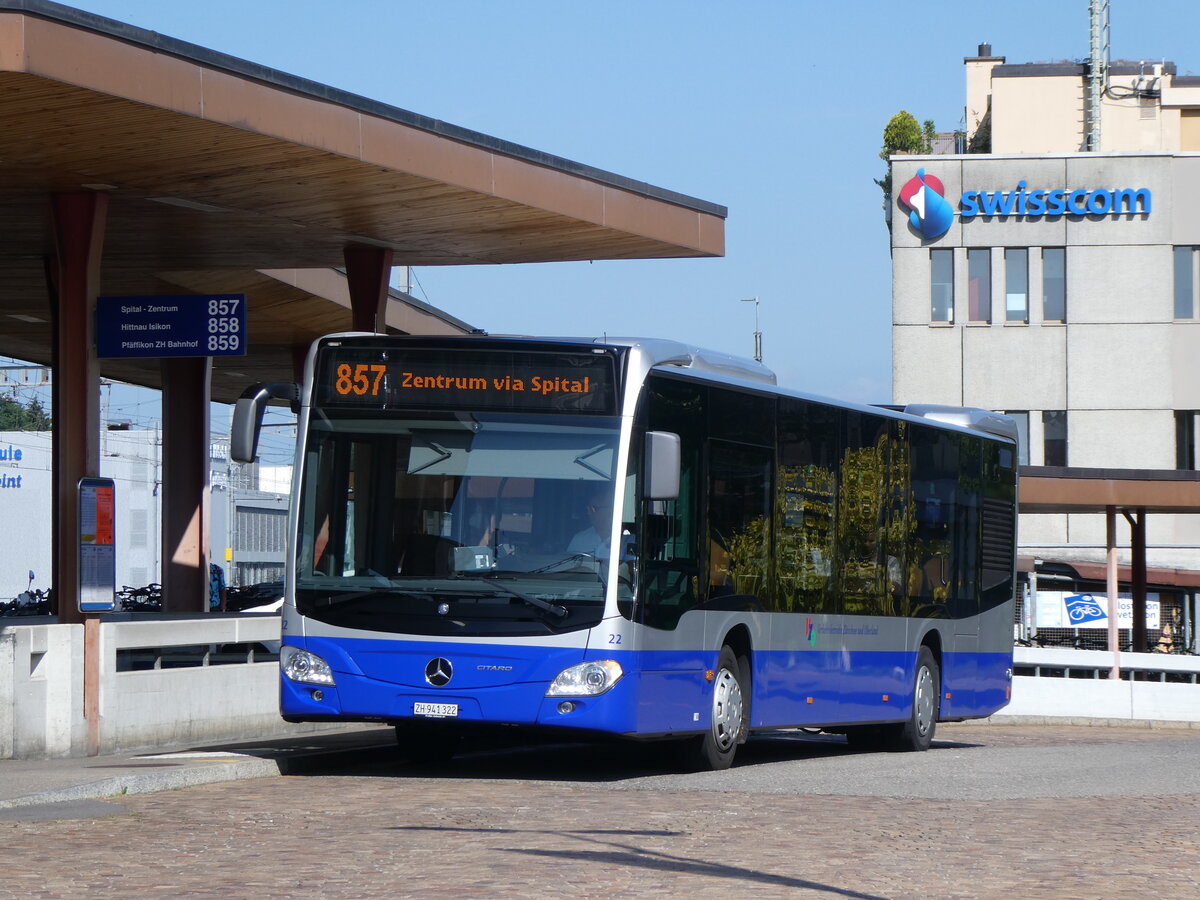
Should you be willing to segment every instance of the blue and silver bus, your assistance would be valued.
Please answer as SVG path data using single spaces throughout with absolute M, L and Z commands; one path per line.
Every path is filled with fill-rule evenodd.
M 922 750 L 930 746 L 937 722 L 988 716 L 1008 703 L 1012 668 L 1017 498 L 1017 432 L 1011 420 L 987 411 L 944 407 L 880 408 L 835 402 L 779 388 L 762 364 L 663 340 L 589 340 L 341 334 L 317 340 L 308 356 L 303 385 L 255 386 L 236 405 L 233 458 L 253 459 L 263 406 L 272 397 L 291 397 L 298 411 L 298 443 L 282 631 L 280 705 L 290 722 L 379 722 L 394 725 L 402 751 L 417 758 L 452 754 L 462 734 L 486 726 L 518 726 L 576 737 L 678 738 L 692 768 L 725 768 L 752 732 L 790 728 L 822 729 L 865 747 Z

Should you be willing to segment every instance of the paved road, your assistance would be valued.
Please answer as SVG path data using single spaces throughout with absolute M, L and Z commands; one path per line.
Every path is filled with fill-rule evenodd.
M 941 727 L 934 748 L 926 754 L 853 753 L 838 739 L 794 735 L 753 742 L 730 772 L 689 775 L 669 774 L 660 755 L 631 748 L 567 745 L 477 750 L 442 766 L 413 767 L 369 753 L 343 759 L 314 774 L 207 785 L 87 804 L 67 819 L 45 819 L 33 808 L 1 822 L 0 896 L 101 897 L 123 896 L 302 897 L 728 897 L 927 898 L 931 897 L 1192 898 L 1200 897 L 1200 731 L 963 725 Z

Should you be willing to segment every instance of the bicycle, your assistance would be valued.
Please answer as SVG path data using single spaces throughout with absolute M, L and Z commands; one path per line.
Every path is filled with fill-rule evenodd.
M 129 612 L 160 612 L 162 607 L 161 585 L 154 583 L 137 588 L 126 585 L 117 593 L 117 598 L 120 609 Z
M 52 613 L 52 589 L 34 589 L 30 588 L 22 592 L 6 603 L 0 605 L 0 616 L 35 616 L 48 615 Z

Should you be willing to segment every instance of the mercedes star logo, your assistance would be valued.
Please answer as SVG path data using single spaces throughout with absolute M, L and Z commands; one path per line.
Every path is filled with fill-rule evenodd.
M 453 675 L 453 667 L 451 662 L 447 659 L 439 657 L 430 660 L 425 669 L 425 680 L 430 684 L 437 687 L 444 686 L 449 683 Z

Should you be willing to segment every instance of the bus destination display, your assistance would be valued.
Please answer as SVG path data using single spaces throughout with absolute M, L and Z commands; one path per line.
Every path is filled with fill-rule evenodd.
M 327 407 L 541 411 L 567 411 L 611 414 L 615 412 L 615 367 L 611 355 L 479 350 L 408 349 L 387 351 L 358 348 L 331 348 L 325 351 L 318 370 L 317 403 Z

